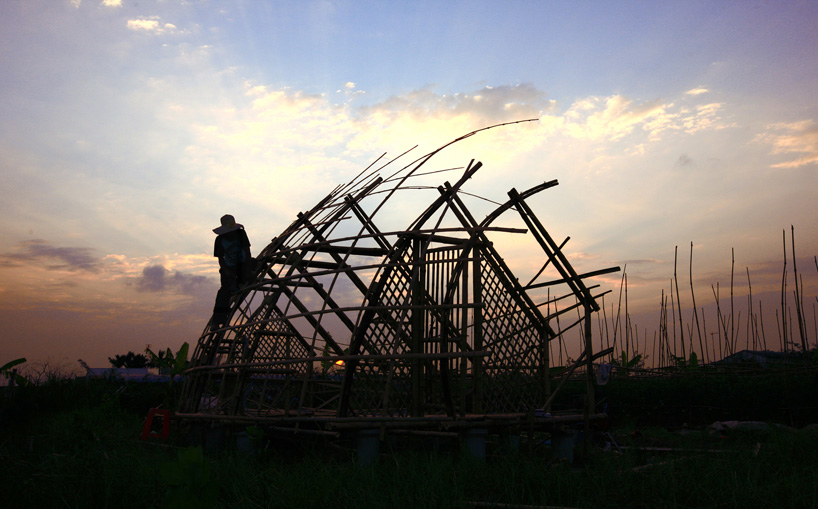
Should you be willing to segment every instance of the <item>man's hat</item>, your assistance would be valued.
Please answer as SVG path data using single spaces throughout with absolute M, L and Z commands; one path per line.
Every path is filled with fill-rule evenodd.
M 213 228 L 213 232 L 219 235 L 233 231 L 238 229 L 243 228 L 243 225 L 236 223 L 236 222 L 233 216 L 228 214 L 221 217 L 221 226 L 214 229 Z

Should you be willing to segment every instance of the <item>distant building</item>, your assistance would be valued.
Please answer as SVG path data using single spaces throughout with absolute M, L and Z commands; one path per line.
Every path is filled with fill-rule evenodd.
M 158 375 L 150 372 L 148 368 L 87 368 L 86 379 L 98 379 L 115 380 L 129 382 L 168 382 L 170 378 L 169 375 Z
M 804 358 L 802 354 L 794 352 L 757 351 L 751 350 L 743 350 L 713 363 L 716 366 L 731 366 L 751 364 L 764 368 L 780 366 L 790 366 L 800 364 L 804 362 Z

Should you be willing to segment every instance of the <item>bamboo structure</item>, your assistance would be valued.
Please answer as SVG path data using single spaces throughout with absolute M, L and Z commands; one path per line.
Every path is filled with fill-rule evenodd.
M 611 351 L 593 354 L 590 314 L 600 309 L 585 278 L 620 270 L 616 267 L 579 275 L 528 204 L 534 196 L 558 184 L 554 179 L 524 191 L 509 190 L 507 200 L 478 222 L 461 198 L 463 186 L 482 166 L 473 160 L 453 184 L 447 182 L 436 188 L 437 194 L 405 229 L 381 230 L 378 213 L 389 208 L 397 193 L 415 191 L 406 184 L 443 147 L 386 176 L 381 175 L 390 163 L 369 167 L 350 182 L 337 187 L 310 210 L 301 214 L 257 256 L 257 267 L 249 283 L 233 296 L 228 324 L 218 327 L 209 322 L 198 341 L 184 384 L 177 418 L 224 423 L 258 423 L 295 432 L 332 433 L 351 428 L 379 427 L 437 433 L 459 428 L 554 424 L 570 418 L 545 413 L 555 393 L 551 386 L 549 343 L 574 326 L 584 324 L 584 354 L 574 367 L 585 366 L 591 392 L 592 361 Z M 493 234 L 532 235 L 553 278 L 547 280 L 543 269 L 524 287 L 492 243 Z M 557 315 L 578 309 L 579 319 L 562 329 L 554 325 Z M 495 225 L 507 214 L 515 214 L 525 223 L 526 229 Z M 576 415 L 576 421 L 596 419 L 591 398 L 586 410 Z M 533 290 L 547 286 L 549 298 L 545 302 L 536 301 Z M 557 310 L 552 304 L 567 297 L 576 303 Z

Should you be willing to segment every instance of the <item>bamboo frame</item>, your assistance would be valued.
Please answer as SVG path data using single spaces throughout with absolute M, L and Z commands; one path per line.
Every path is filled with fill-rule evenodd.
M 439 149 L 383 178 L 378 173 L 395 160 L 376 168 L 372 165 L 350 182 L 337 187 L 309 211 L 302 213 L 257 256 L 258 265 L 250 282 L 233 297 L 229 323 L 217 329 L 209 322 L 198 342 L 187 371 L 177 416 L 220 423 L 265 423 L 277 429 L 294 425 L 293 433 L 333 433 L 339 429 L 382 425 L 394 430 L 418 428 L 429 434 L 472 426 L 554 425 L 565 420 L 534 418 L 534 411 L 553 399 L 559 389 L 552 392 L 548 343 L 562 335 L 557 316 L 571 309 L 584 310 L 584 316 L 568 328 L 584 321 L 584 357 L 594 359 L 589 315 L 600 309 L 584 279 L 620 270 L 613 268 L 578 274 L 561 251 L 568 240 L 557 246 L 526 201 L 558 183 L 552 180 L 522 192 L 511 189 L 509 199 L 478 223 L 458 192 L 482 165 L 472 160 L 455 183 L 438 187 L 439 195 L 403 230 L 381 230 L 375 220 L 389 201 L 398 199 L 408 178 L 436 172 L 417 173 Z M 523 288 L 488 236 L 497 232 L 534 236 L 547 257 L 539 273 Z M 577 303 L 561 311 L 543 311 L 530 292 L 548 285 L 550 302 L 572 297 Z M 492 226 L 505 212 L 517 210 L 528 229 Z M 588 407 L 569 419 L 589 421 L 596 418 L 591 397 Z M 561 275 L 549 281 L 543 274 L 549 264 Z M 585 373 L 591 394 L 593 369 L 589 361 Z

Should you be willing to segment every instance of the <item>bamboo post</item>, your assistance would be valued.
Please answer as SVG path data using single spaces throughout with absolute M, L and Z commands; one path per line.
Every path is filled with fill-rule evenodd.
M 781 319 L 782 329 L 781 327 L 783 351 L 786 352 L 788 349 L 787 333 L 786 298 L 787 272 L 786 234 L 786 230 L 782 230 L 784 258 L 784 267 L 782 275 L 781 306 Z
M 793 260 L 793 274 L 795 282 L 795 298 L 796 312 L 798 323 L 802 348 L 802 352 L 806 355 L 808 350 L 804 318 L 803 320 L 802 305 L 802 297 L 801 293 L 803 285 L 799 285 L 799 279 L 797 271 L 794 234 L 794 226 L 791 225 L 792 256 Z
M 674 279 L 676 291 L 676 298 L 678 306 L 679 320 L 680 339 L 680 343 L 682 347 L 682 357 L 687 359 L 687 355 L 685 350 L 684 339 L 684 324 L 682 314 L 682 306 L 679 294 L 678 282 L 677 273 L 677 268 L 678 246 L 676 246 L 674 256 Z
M 752 289 L 749 270 L 749 267 L 746 267 L 746 270 L 748 282 L 748 317 L 751 319 L 748 319 L 748 328 L 747 333 L 748 337 L 752 334 L 752 340 L 753 350 L 757 350 L 757 337 L 756 330 L 754 327 L 754 320 L 751 318 L 754 316 L 753 311 Z
M 591 325 L 591 315 L 592 309 L 590 304 L 586 304 L 584 309 L 585 313 L 585 355 L 587 359 L 586 370 L 586 403 L 584 411 L 583 458 L 588 459 L 590 439 L 590 416 L 594 414 L 595 403 L 594 386 L 592 334 Z
M 420 306 L 422 302 L 422 296 L 424 292 L 423 248 L 424 242 L 419 238 L 415 238 L 413 242 L 412 257 L 414 264 L 411 281 L 411 301 L 413 306 Z M 422 387 L 423 383 L 423 368 L 424 364 L 419 358 L 410 363 L 412 367 L 411 380 L 412 399 L 411 406 L 411 415 L 417 417 L 423 416 L 423 412 L 421 399 L 423 395 Z M 418 309 L 413 309 L 411 315 L 411 337 L 410 352 L 418 354 L 423 352 L 424 326 L 425 322 L 424 313 Z
M 706 357 L 704 347 L 702 340 L 702 335 L 700 326 L 695 298 L 693 282 L 692 269 L 693 247 L 693 242 L 691 242 L 690 247 L 689 272 L 690 285 L 694 320 L 696 325 L 697 334 L 700 346 L 700 353 L 704 360 Z M 691 352 L 692 350 L 692 337 L 691 339 Z
M 475 250 L 474 259 L 472 263 L 473 271 L 473 301 L 474 305 L 473 332 L 473 349 L 479 351 L 483 349 L 483 316 L 481 254 L 479 250 Z M 481 413 L 484 411 L 483 406 L 483 393 L 484 389 L 483 374 L 483 357 L 478 357 L 473 359 L 472 366 L 473 399 L 472 404 L 474 413 Z
M 730 354 L 735 353 L 735 324 L 734 301 L 734 273 L 735 259 L 734 248 L 731 248 L 731 257 L 732 261 L 731 266 L 731 274 L 730 297 L 731 314 L 730 315 L 731 330 L 729 342 L 730 347 L 729 350 Z

